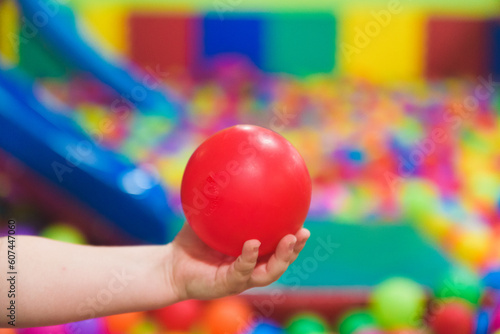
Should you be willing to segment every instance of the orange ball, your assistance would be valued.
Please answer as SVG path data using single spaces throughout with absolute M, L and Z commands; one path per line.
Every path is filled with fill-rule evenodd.
M 245 300 L 240 297 L 227 297 L 225 298 L 216 300 L 211 302 L 206 308 L 203 319 L 203 326 L 208 334 L 237 334 L 242 333 L 253 324 L 252 309 Z
M 16 334 L 16 330 L 12 329 L 0 329 L 0 334 Z
M 144 321 L 145 317 L 146 316 L 144 312 L 135 312 L 131 313 L 128 313 L 115 315 L 106 317 L 106 324 L 107 328 L 111 334 L 118 333 L 122 333 L 130 331 L 132 328 L 143 321 Z

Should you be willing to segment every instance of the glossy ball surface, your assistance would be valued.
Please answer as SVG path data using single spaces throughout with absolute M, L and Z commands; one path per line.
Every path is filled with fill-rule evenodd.
M 251 125 L 238 125 L 223 130 L 210 137 L 197 148 L 189 160 L 184 173 L 181 188 L 181 201 L 186 218 L 196 234 L 210 247 L 227 255 L 238 256 L 245 241 L 251 239 L 258 239 L 261 243 L 259 255 L 269 254 L 274 251 L 279 241 L 287 234 L 294 234 L 301 228 L 310 206 L 312 185 L 308 170 L 303 159 L 296 149 L 284 138 L 271 130 Z

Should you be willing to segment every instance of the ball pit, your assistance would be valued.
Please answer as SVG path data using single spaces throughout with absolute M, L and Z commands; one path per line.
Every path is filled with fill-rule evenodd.
M 353 224 L 391 224 L 409 221 L 421 232 L 457 260 L 475 270 L 481 270 L 492 264 L 500 264 L 500 252 L 493 249 L 500 240 L 500 232 L 491 224 L 499 218 L 500 179 L 495 172 L 495 156 L 500 149 L 499 124 L 497 99 L 494 94 L 464 114 L 464 98 L 474 95 L 477 83 L 468 81 L 409 82 L 402 84 L 376 84 L 357 79 L 318 75 L 300 79 L 289 77 L 264 75 L 246 62 L 246 66 L 234 66 L 230 75 L 223 66 L 211 70 L 209 79 L 179 81 L 174 78 L 165 78 L 165 85 L 186 102 L 186 120 L 179 129 L 172 129 L 170 120 L 160 114 L 149 115 L 131 112 L 124 117 L 114 117 L 106 112 L 107 105 L 105 97 L 99 105 L 81 97 L 62 94 L 75 109 L 74 119 L 103 146 L 119 152 L 126 158 L 140 165 L 156 169 L 171 196 L 170 200 L 178 214 L 180 179 L 190 154 L 208 136 L 226 127 L 240 123 L 249 123 L 276 130 L 292 143 L 303 156 L 310 170 L 316 195 L 312 198 L 310 218 Z M 108 119 L 123 135 L 116 135 L 115 131 L 103 131 L 99 124 Z M 68 89 L 52 81 L 48 87 L 51 92 Z M 112 104 L 114 95 L 107 97 Z M 479 167 L 482 173 L 474 173 Z
M 157 172 L 170 196 L 169 201 L 181 218 L 179 193 L 181 176 L 191 153 L 208 136 L 223 128 L 239 123 L 252 123 L 276 130 L 291 142 L 303 155 L 310 169 L 314 190 L 310 217 L 317 220 L 350 224 L 399 224 L 405 220 L 450 255 L 451 259 L 468 268 L 452 271 L 429 297 L 431 306 L 424 305 L 424 288 L 399 277 L 373 288 L 370 307 L 343 316 L 344 321 L 353 321 L 339 328 L 340 333 L 366 334 L 455 333 L 473 333 L 474 326 L 488 322 L 488 333 L 500 333 L 500 304 L 494 284 L 485 289 L 479 278 L 500 265 L 500 231 L 498 224 L 500 213 L 500 178 L 497 173 L 500 148 L 500 93 L 484 101 L 464 114 L 464 98 L 473 96 L 477 83 L 464 81 L 420 82 L 379 86 L 365 81 L 321 75 L 302 79 L 262 75 L 251 67 L 245 67 L 242 75 L 232 72 L 230 81 L 225 73 L 217 73 L 209 80 L 175 82 L 167 77 L 165 84 L 186 100 L 186 122 L 174 133 L 170 119 L 159 114 L 150 115 L 131 112 L 120 116 L 109 113 L 109 106 L 116 97 L 104 93 L 97 101 L 72 94 L 67 83 L 45 81 L 40 84 L 76 110 L 71 117 L 101 145 L 117 152 L 125 159 Z M 169 307 L 163 315 L 161 311 L 103 318 L 101 324 L 90 321 L 80 326 L 104 326 L 111 333 L 144 333 L 189 331 L 200 333 L 234 333 L 245 330 L 251 333 L 290 333 L 325 332 L 341 320 L 322 318 L 317 314 L 290 317 L 277 327 L 266 323 L 252 327 L 252 309 L 245 299 L 235 297 L 229 301 L 200 302 L 191 316 L 189 311 L 174 311 L 179 305 Z M 85 243 L 76 233 L 62 231 L 58 223 L 41 234 L 58 240 Z M 0 197 L 8 197 L 13 186 L 1 179 Z M 494 294 L 492 306 L 482 300 L 487 293 Z M 44 333 L 47 329 L 25 329 L 21 333 Z M 113 128 L 102 128 L 103 121 L 111 121 Z M 479 321 L 481 314 L 491 314 L 491 319 Z M 56 325 L 54 332 L 69 330 Z M 41 228 L 34 224 L 33 231 L 39 233 Z M 370 313 L 375 321 L 370 326 Z

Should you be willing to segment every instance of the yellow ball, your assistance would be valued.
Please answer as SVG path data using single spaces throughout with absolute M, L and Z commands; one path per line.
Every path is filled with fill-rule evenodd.
M 439 215 L 434 216 L 430 216 L 424 219 L 420 219 L 417 223 L 417 227 L 421 230 L 423 234 L 427 236 L 431 239 L 439 242 L 445 239 L 450 232 L 453 226 L 452 222 L 448 219 Z
M 483 264 L 487 257 L 491 249 L 492 240 L 490 234 L 486 231 L 460 231 L 453 239 L 453 243 L 451 246 L 452 255 L 457 259 L 474 268 L 476 268 Z
M 86 244 L 86 239 L 84 235 L 80 231 L 74 227 L 66 224 L 61 223 L 59 224 L 55 224 L 50 226 L 46 228 L 41 232 L 41 236 L 51 239 L 64 242 L 76 244 Z

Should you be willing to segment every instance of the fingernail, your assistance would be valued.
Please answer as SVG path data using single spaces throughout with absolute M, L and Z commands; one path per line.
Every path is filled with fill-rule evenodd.
M 289 250 L 291 250 L 291 252 L 294 248 L 296 244 L 296 241 L 292 242 L 289 244 Z
M 253 252 L 257 252 L 259 249 L 261 244 L 259 241 L 259 244 L 253 248 Z

